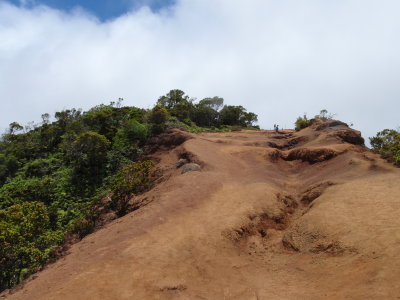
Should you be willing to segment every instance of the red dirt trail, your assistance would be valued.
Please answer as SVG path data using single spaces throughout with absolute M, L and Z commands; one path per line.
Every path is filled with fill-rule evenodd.
M 34 300 L 57 299 L 246 299 L 400 299 L 400 170 L 393 167 L 365 148 L 358 133 L 339 122 L 332 121 L 324 123 L 320 122 L 299 132 L 245 131 L 229 133 L 212 133 L 192 134 L 189 139 L 172 150 L 157 151 L 154 155 L 160 160 L 158 167 L 163 170 L 163 181 L 140 198 L 147 198 L 149 204 L 111 223 L 72 246 L 68 255 L 48 267 L 11 294 L 2 296 L 9 300 L 24 299 Z M 181 156 L 201 165 L 202 170 L 183 174 L 174 165 Z

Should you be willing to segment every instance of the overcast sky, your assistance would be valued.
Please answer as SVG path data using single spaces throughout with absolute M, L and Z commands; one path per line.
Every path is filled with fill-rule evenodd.
M 24 124 L 30 121 L 39 121 L 42 113 L 50 113 L 71 107 L 87 109 L 97 104 L 110 102 L 122 97 L 126 105 L 151 108 L 159 96 L 177 88 L 184 90 L 190 96 L 200 99 L 210 96 L 222 96 L 228 104 L 241 105 L 258 114 L 260 127 L 270 128 L 276 123 L 287 128 L 292 127 L 296 118 L 304 113 L 313 116 L 323 109 L 337 114 L 336 118 L 352 124 L 367 137 L 385 128 L 397 128 L 400 124 L 400 1 L 396 0 L 274 0 L 199 0 L 157 1 L 146 0 L 92 1 L 51 0 L 41 1 L 0 1 L 0 128 L 2 132 L 12 120 Z M 85 3 L 84 7 L 77 6 L 78 2 Z

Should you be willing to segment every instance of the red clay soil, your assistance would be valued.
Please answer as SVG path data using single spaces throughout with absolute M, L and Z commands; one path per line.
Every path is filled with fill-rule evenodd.
M 164 172 L 164 180 L 149 192 L 141 196 L 149 204 L 111 223 L 73 246 L 68 255 L 48 267 L 11 294 L 2 294 L 8 300 L 76 299 L 400 299 L 400 171 L 363 147 L 359 133 L 339 122 L 326 124 L 316 124 L 299 132 L 245 131 L 230 133 L 198 133 L 173 150 L 166 150 L 153 154 L 160 160 L 159 166 Z M 202 165 L 201 171 L 182 173 L 174 165 L 181 156 Z

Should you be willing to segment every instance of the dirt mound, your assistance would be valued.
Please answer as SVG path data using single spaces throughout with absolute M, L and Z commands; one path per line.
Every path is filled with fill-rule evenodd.
M 269 141 L 267 144 L 269 147 L 278 149 L 283 150 L 291 149 L 304 143 L 308 140 L 308 138 L 303 136 L 301 136 L 299 137 L 289 138 L 285 139 L 279 143 L 273 141 Z
M 149 139 L 148 140 L 146 145 L 144 148 L 144 152 L 147 154 L 151 154 L 157 151 L 162 150 L 169 150 L 174 148 L 182 144 L 189 139 L 193 138 L 191 135 L 183 131 L 176 129 L 171 129 L 164 133 Z
M 331 159 L 339 154 L 338 152 L 332 149 L 324 148 L 308 149 L 310 148 L 301 148 L 299 149 L 295 149 L 291 151 L 286 154 L 281 155 L 281 158 L 288 161 L 299 160 L 311 163 L 312 164 L 319 162 L 325 161 Z
M 341 129 L 330 135 L 333 136 L 334 136 L 340 139 L 341 141 L 349 143 L 356 145 L 364 145 L 364 140 L 361 136 L 361 133 L 357 131 L 346 129 Z
M 338 120 L 327 120 L 317 119 L 313 119 L 312 122 L 312 128 L 316 130 L 317 131 L 319 131 L 331 128 L 336 128 L 334 129 L 343 128 L 349 128 L 348 124 L 345 123 Z
M 147 148 L 158 161 L 158 168 L 163 170 L 163 178 L 154 189 L 144 194 L 142 198 L 152 200 L 134 212 L 112 222 L 72 247 L 69 255 L 49 266 L 11 295 L 2 294 L 8 299 L 107 299 L 397 299 L 400 294 L 400 217 L 400 171 L 364 148 L 360 134 L 339 121 L 318 122 L 300 132 L 245 131 L 230 133 L 205 133 L 193 135 L 174 130 L 151 140 Z M 176 164 L 180 159 L 201 165 L 201 172 L 181 173 L 182 165 L 177 168 Z
M 334 183 L 330 181 L 325 181 L 327 182 L 322 182 L 311 186 L 305 190 L 301 196 L 301 202 L 306 203 L 304 204 L 309 204 L 317 198 L 322 195 L 322 194 L 325 190 L 327 188 L 330 186 L 334 185 Z

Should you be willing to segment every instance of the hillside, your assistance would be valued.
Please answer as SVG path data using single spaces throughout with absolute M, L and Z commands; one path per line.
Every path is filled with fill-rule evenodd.
M 398 299 L 400 292 L 400 171 L 365 148 L 360 134 L 337 121 L 317 121 L 311 126 L 298 132 L 249 131 L 189 134 L 177 130 L 157 142 L 167 145 L 150 155 L 159 161 L 157 167 L 163 171 L 162 180 L 151 190 L 135 200 L 144 205 L 139 209 L 109 224 L 71 247 L 69 254 L 33 277 L 11 294 L 2 294 L 7 299 L 219 299 Z M 201 165 L 201 171 L 183 173 L 175 164 L 181 157 Z M 172 140 L 187 140 L 171 150 Z

